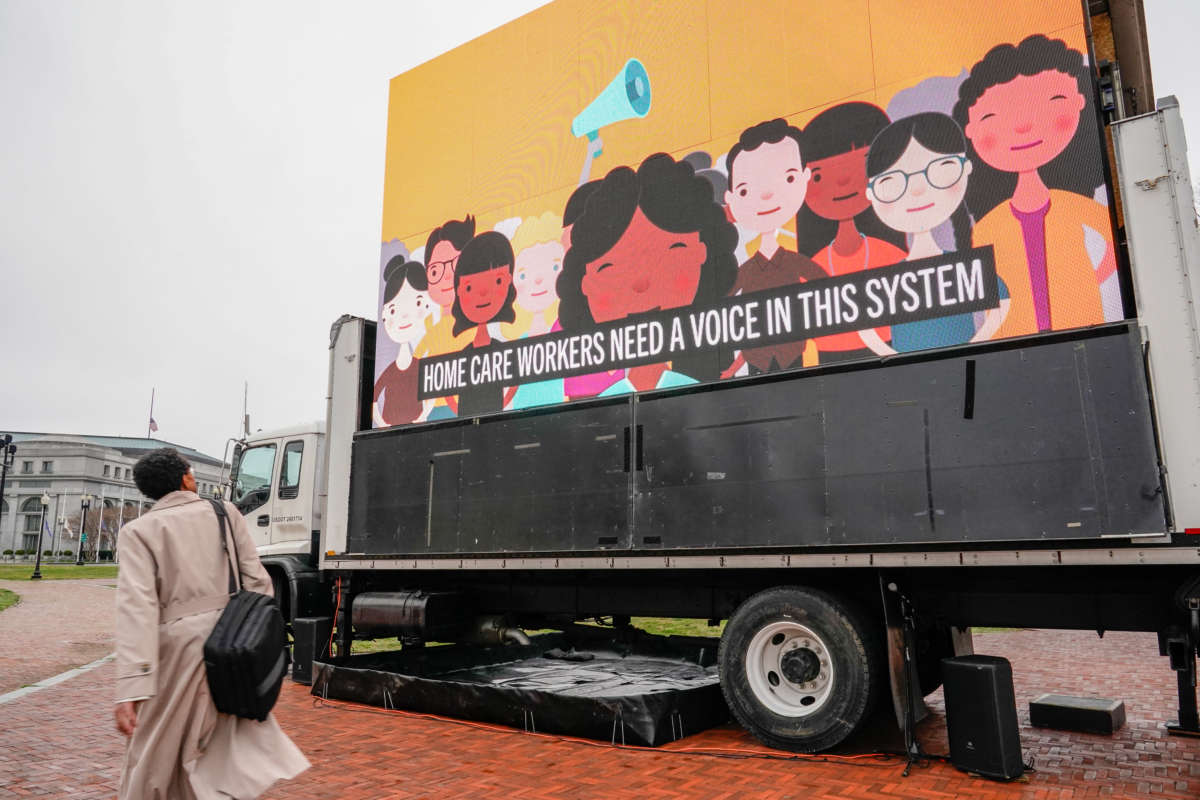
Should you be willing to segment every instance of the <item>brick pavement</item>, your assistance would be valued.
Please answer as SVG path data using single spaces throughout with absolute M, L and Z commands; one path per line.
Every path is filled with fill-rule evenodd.
M 1157 653 L 1153 635 L 1109 633 L 1102 641 L 1090 633 L 1029 631 L 976 636 L 977 651 L 1003 655 L 1013 660 L 1025 758 L 1035 757 L 1037 771 L 1010 785 L 970 777 L 941 762 L 928 762 L 903 779 L 899 762 L 876 763 L 870 759 L 794 761 L 722 758 L 671 751 L 729 749 L 766 752 L 734 725 L 697 735 L 660 750 L 624 750 L 346 705 L 317 707 L 307 688 L 287 682 L 277 710 L 278 719 L 315 764 L 312 770 L 266 794 L 276 800 L 340 798 L 638 798 L 642 800 L 677 798 L 1039 798 L 1150 797 L 1176 799 L 1200 797 L 1200 741 L 1167 737 L 1160 724 L 1174 715 L 1174 677 Z M 107 665 L 73 680 L 0 707 L 0 796 L 112 797 L 122 742 L 111 725 L 109 695 L 114 667 Z M 1028 728 L 1028 700 L 1045 691 L 1118 697 L 1126 701 L 1128 724 L 1112 738 Z M 941 694 L 931 697 L 932 718 L 921 725 L 920 738 L 927 752 L 947 752 Z
M 0 612 L 0 694 L 10 691 L 91 662 L 112 652 L 113 638 L 115 577 L 76 580 L 0 581 L 0 588 L 8 589 L 20 595 L 20 603 Z

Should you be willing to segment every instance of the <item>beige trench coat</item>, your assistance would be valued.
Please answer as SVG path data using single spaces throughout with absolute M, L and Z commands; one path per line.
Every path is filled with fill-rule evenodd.
M 120 799 L 159 800 L 257 797 L 276 780 L 291 778 L 308 768 L 309 762 L 270 716 L 263 723 L 218 713 L 209 693 L 203 662 L 203 645 L 228 597 L 228 573 L 216 516 L 211 504 L 192 492 L 176 491 L 162 497 L 148 513 L 124 526 L 120 532 L 116 630 L 117 701 L 144 699 L 139 705 L 137 727 L 128 742 L 122 770 Z M 226 505 L 240 560 L 241 581 L 246 589 L 273 595 L 272 582 L 258 558 L 244 518 L 231 504 Z

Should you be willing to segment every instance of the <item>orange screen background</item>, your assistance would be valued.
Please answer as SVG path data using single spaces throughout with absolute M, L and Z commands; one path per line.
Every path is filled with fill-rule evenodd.
M 636 166 L 649 154 L 666 151 L 677 158 L 701 149 L 718 161 L 747 126 L 780 116 L 801 127 L 824 108 L 848 100 L 865 100 L 886 108 L 894 93 L 934 76 L 954 76 L 970 68 L 993 46 L 1041 32 L 1087 54 L 1083 10 L 1078 0 L 1021 0 L 988 9 L 967 0 L 767 0 L 761 2 L 662 0 L 655 2 L 558 0 L 391 80 L 382 241 L 402 240 L 410 252 L 424 245 L 428 232 L 447 220 L 475 214 L 481 232 L 508 218 L 560 211 L 577 184 L 588 141 L 571 135 L 570 124 L 632 56 L 644 63 L 652 85 L 652 107 L 647 117 L 614 123 L 601 129 L 604 150 L 591 167 L 593 179 L 620 165 Z

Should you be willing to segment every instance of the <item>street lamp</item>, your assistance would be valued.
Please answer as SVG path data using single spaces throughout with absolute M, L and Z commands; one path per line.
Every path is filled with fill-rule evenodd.
M 81 515 L 80 532 L 77 553 L 77 557 L 76 566 L 83 566 L 82 545 L 86 538 L 86 518 L 93 496 L 88 493 L 84 493 L 81 497 Z
M 45 526 L 45 519 L 46 511 L 51 501 L 50 496 L 45 491 L 40 499 L 41 509 L 41 517 L 39 523 L 35 569 L 31 576 L 31 580 L 41 579 L 40 567 L 42 555 L 42 539 Z
M 0 436 L 0 507 L 2 507 L 7 471 L 13 466 L 17 446 L 12 443 L 12 438 L 11 434 L 4 434 Z

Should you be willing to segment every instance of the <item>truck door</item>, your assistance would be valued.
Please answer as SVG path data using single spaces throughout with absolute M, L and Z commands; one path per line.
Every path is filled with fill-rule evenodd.
M 279 478 L 271 509 L 270 542 L 274 545 L 285 543 L 298 542 L 308 547 L 311 537 L 311 523 L 307 516 L 312 510 L 312 475 L 315 459 L 305 457 L 305 441 L 301 439 L 288 440 L 284 446 L 279 471 Z
M 278 444 L 273 442 L 252 445 L 244 450 L 238 463 L 237 477 L 233 487 L 232 501 L 246 518 L 252 536 L 257 548 L 271 542 L 272 486 Z

